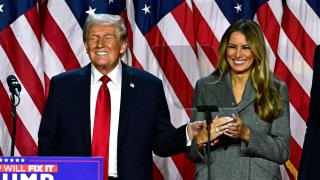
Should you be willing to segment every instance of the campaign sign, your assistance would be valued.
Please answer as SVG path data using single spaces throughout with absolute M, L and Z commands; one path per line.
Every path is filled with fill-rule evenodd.
M 0 180 L 71 180 L 103 180 L 103 158 L 97 157 L 35 157 L 0 157 Z

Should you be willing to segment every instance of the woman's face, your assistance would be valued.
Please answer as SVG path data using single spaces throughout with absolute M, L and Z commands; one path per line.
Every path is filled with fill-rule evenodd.
M 240 74 L 249 74 L 251 70 L 252 65 L 254 61 L 254 56 L 248 44 L 245 36 L 243 33 L 236 31 L 231 34 L 227 47 L 226 53 L 226 57 L 233 73 Z

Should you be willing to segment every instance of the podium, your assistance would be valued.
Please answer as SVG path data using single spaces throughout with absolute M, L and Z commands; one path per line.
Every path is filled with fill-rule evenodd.
M 103 180 L 103 157 L 40 157 L 36 156 L 28 157 L 22 157 L 2 156 L 0 159 L 0 180 L 68 180 L 72 179 L 77 180 Z

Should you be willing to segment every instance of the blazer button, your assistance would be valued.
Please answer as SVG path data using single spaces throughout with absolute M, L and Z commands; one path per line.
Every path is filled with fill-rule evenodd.
M 223 149 L 226 150 L 228 149 L 228 145 L 224 145 Z

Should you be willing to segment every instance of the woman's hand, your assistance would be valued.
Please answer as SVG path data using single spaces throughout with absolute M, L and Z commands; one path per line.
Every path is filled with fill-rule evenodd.
M 250 137 L 250 129 L 247 127 L 245 125 L 241 119 L 235 115 L 233 113 L 232 117 L 235 121 L 235 123 L 230 123 L 226 125 L 226 128 L 224 134 L 232 138 L 236 139 L 240 139 L 247 143 L 249 143 Z
M 234 119 L 230 117 L 219 117 L 221 118 L 216 117 L 215 120 L 214 118 L 211 124 L 210 137 L 210 138 L 211 145 L 213 145 L 219 142 L 219 141 L 218 137 L 225 133 L 223 131 L 227 128 L 227 124 Z M 200 147 L 205 146 L 208 141 L 207 123 L 206 122 L 203 128 L 202 128 L 195 138 L 196 138 L 196 143 L 198 147 Z

